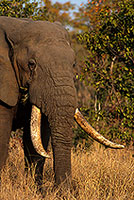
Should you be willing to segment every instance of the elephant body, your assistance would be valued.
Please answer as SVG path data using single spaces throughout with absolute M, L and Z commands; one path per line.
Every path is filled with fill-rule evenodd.
M 72 67 L 75 61 L 75 56 L 71 47 L 67 31 L 58 23 L 54 23 L 19 19 L 6 17 L 0 17 L 0 167 L 2 168 L 7 158 L 8 146 L 11 131 L 13 126 L 13 122 L 19 107 L 21 107 L 19 103 L 22 95 L 21 88 L 28 88 L 29 99 L 26 105 L 28 106 L 22 106 L 23 112 L 25 113 L 23 121 L 24 130 L 24 134 L 23 138 L 25 157 L 29 162 L 29 166 L 35 164 L 38 176 L 42 176 L 42 172 L 45 158 L 41 156 L 34 150 L 29 133 L 30 132 L 29 125 L 31 109 L 32 104 L 40 108 L 42 114 L 41 123 L 42 124 L 41 131 L 42 142 L 45 150 L 47 150 L 47 144 L 51 135 L 51 140 L 53 152 L 55 178 L 56 184 L 58 184 L 71 174 L 71 156 L 72 134 L 72 126 L 75 109 L 77 104 L 76 91 L 74 85 Z

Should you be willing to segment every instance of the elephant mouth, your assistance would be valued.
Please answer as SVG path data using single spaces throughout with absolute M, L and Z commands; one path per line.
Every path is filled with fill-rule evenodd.
M 43 147 L 41 139 L 41 130 L 40 132 L 41 126 L 41 110 L 34 105 L 32 107 L 31 117 L 30 128 L 32 142 L 35 149 L 41 156 L 45 157 L 50 158 L 50 157 Z M 81 127 L 84 131 L 88 133 L 88 135 L 92 137 L 93 139 L 106 146 L 112 148 L 116 149 L 120 149 L 124 148 L 124 145 L 119 145 L 121 144 L 114 143 L 110 141 L 97 132 L 86 120 L 78 109 L 79 108 L 77 108 L 74 115 L 74 118 L 76 121 Z

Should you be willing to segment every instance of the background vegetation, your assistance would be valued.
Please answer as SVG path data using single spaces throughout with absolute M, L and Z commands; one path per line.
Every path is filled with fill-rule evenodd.
M 88 52 L 82 72 L 79 79 L 84 80 L 86 85 L 90 85 L 94 90 L 94 100 L 89 108 L 84 110 L 88 113 L 90 119 L 98 123 L 98 129 L 103 133 L 114 139 L 118 138 L 128 143 L 134 139 L 134 47 L 134 4 L 133 0 L 123 0 L 119 1 L 113 1 L 108 4 L 102 2 L 94 1 L 90 2 L 86 7 L 86 14 L 89 18 L 91 23 L 89 30 L 79 35 L 79 40 L 86 48 Z M 93 8 L 97 10 L 94 18 L 89 14 L 93 12 Z

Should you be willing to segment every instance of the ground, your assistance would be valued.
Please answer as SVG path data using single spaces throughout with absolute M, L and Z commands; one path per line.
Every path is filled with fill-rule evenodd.
M 134 159 L 132 155 L 132 151 L 127 149 L 121 150 L 105 149 L 97 145 L 92 145 L 88 151 L 81 147 L 77 147 L 77 150 L 72 149 L 72 175 L 73 183 L 75 183 L 75 187 L 71 187 L 71 190 L 66 190 L 61 186 L 57 190 L 53 190 L 54 182 L 52 166 L 52 159 L 47 159 L 44 168 L 44 186 L 43 184 L 44 191 L 43 196 L 38 192 L 37 187 L 34 182 L 34 169 L 31 177 L 30 172 L 26 177 L 24 170 L 24 161 L 23 146 L 20 139 L 18 139 L 13 133 L 13 136 L 10 140 L 9 156 L 6 165 L 2 170 L 0 190 L 0 196 L 2 200 L 23 200 L 21 199 L 30 200 L 57 200 L 61 199 L 70 200 L 109 200 L 134 200 Z M 59 196 L 58 190 L 61 191 Z

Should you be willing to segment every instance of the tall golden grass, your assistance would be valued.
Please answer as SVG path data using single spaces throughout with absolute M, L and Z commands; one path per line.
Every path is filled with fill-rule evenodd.
M 77 151 L 72 150 L 72 182 L 71 182 L 73 186 L 69 189 L 65 189 L 62 185 L 55 190 L 53 190 L 54 182 L 52 166 L 52 159 L 48 159 L 45 164 L 44 168 L 44 172 L 43 195 L 37 190 L 37 187 L 34 182 L 34 169 L 31 177 L 30 173 L 26 176 L 24 172 L 24 157 L 23 150 L 20 143 L 15 139 L 11 138 L 8 159 L 5 167 L 3 168 L 1 176 L 0 193 L 0 200 L 57 200 L 61 199 L 68 200 L 134 200 L 134 158 L 132 157 L 132 153 L 128 150 L 116 150 L 100 148 L 93 148 L 89 151 L 86 151 L 81 148 L 77 148 Z

